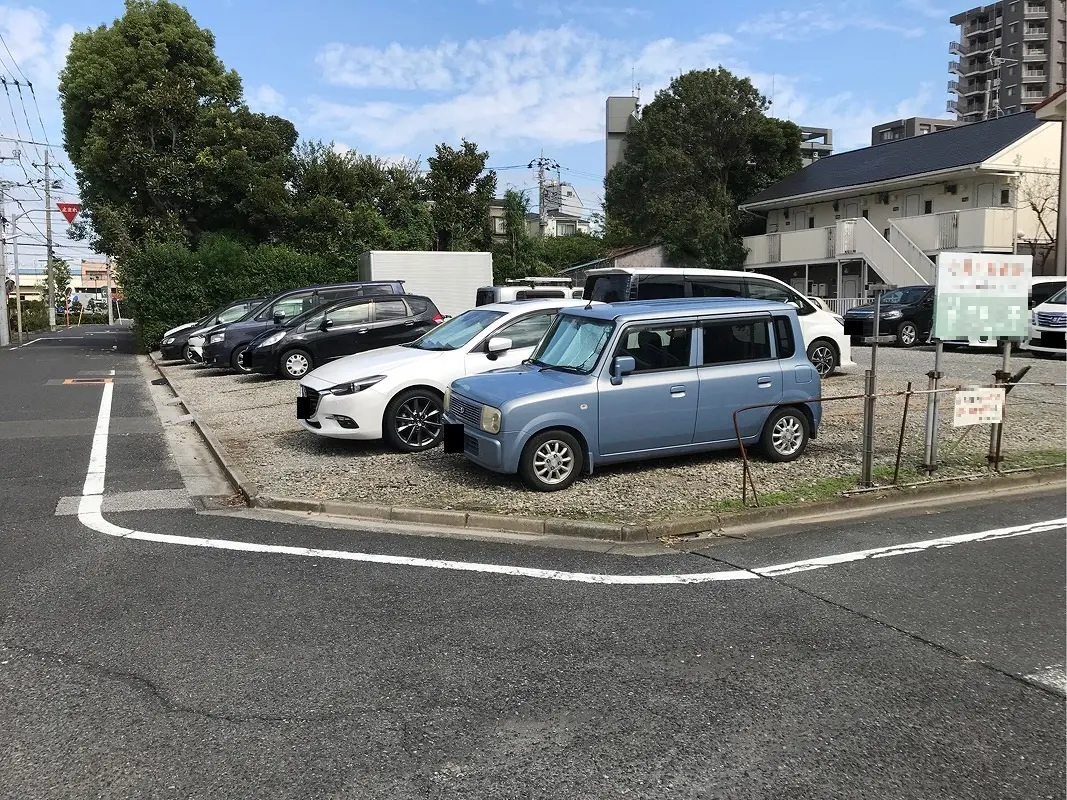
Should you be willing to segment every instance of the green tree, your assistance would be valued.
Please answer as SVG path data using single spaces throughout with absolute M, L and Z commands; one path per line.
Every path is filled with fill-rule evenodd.
M 505 193 L 503 200 L 504 240 L 495 244 L 493 248 L 494 281 L 499 284 L 509 279 L 523 277 L 538 272 L 534 240 L 529 233 L 527 221 L 529 212 L 529 199 L 525 192 L 508 189 Z
M 631 242 L 664 243 L 675 258 L 696 260 L 714 267 L 740 266 L 746 254 L 740 237 L 750 230 L 753 221 L 737 208 L 743 200 L 801 168 L 801 131 L 795 124 L 766 116 L 768 101 L 749 80 L 720 69 L 692 71 L 677 77 L 647 105 L 627 136 L 626 160 L 612 169 L 606 177 L 605 209 L 614 243 Z
M 186 9 L 168 0 L 125 0 L 125 13 L 111 24 L 75 34 L 59 84 L 65 147 L 75 169 L 87 223 L 75 226 L 76 235 L 88 238 L 91 229 L 95 249 L 122 256 L 146 242 L 175 238 L 193 242 L 210 231 L 232 231 L 259 241 L 276 237 L 276 216 L 285 203 L 285 186 L 291 175 L 290 153 L 297 139 L 296 129 L 285 119 L 254 114 L 241 104 L 242 88 L 238 73 L 226 69 L 216 54 L 214 34 L 199 27 Z
M 54 289 L 53 296 L 57 304 L 63 304 L 67 288 L 72 284 L 72 274 L 69 264 L 66 260 L 53 256 L 52 261 L 53 268 L 51 283 L 47 272 L 39 284 L 47 299 L 49 287 Z
M 488 210 L 496 192 L 496 172 L 485 170 L 489 152 L 479 151 L 476 144 L 464 139 L 459 150 L 444 144 L 436 145 L 436 155 L 428 159 L 429 171 L 426 177 L 426 194 L 432 205 L 436 249 L 448 251 L 486 251 L 491 248 L 492 234 Z
M 538 275 L 552 275 L 568 267 L 590 262 L 605 255 L 605 244 L 603 238 L 596 234 L 578 233 L 573 235 L 540 237 L 537 242 Z

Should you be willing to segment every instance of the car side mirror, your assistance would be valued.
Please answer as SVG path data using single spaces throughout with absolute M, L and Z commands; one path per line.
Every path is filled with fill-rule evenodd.
M 328 330 L 336 325 L 333 320 L 328 318 L 324 318 L 320 325 L 320 330 L 324 331 Z
M 280 324 L 286 317 L 286 313 L 281 310 L 276 310 L 273 314 L 273 320 L 274 324 Z
M 512 349 L 512 339 L 505 337 L 491 337 L 486 345 L 486 350 L 487 354 L 491 359 Z
M 612 385 L 617 385 L 621 384 L 623 376 L 634 372 L 636 368 L 636 362 L 634 356 L 618 356 L 613 360 L 611 368 L 611 381 Z

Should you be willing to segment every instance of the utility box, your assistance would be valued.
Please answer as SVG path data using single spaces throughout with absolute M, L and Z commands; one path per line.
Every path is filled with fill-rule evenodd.
M 478 289 L 493 283 L 492 254 L 487 252 L 403 251 L 369 251 L 358 256 L 359 281 L 403 280 L 405 293 L 428 296 L 444 316 L 455 316 L 475 306 Z

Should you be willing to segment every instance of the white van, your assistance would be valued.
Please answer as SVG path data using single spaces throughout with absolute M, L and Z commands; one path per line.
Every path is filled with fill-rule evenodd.
M 1021 345 L 1022 349 L 1030 351 L 1039 356 L 1067 356 L 1067 342 L 1064 337 L 1067 333 L 1067 288 L 1060 288 L 1058 292 L 1032 308 L 1030 312 L 1028 337 Z
M 851 345 L 839 317 L 819 308 L 789 285 L 773 277 L 752 272 L 707 269 L 661 268 L 605 268 L 588 271 L 582 298 L 589 300 L 615 302 L 684 297 L 744 297 L 788 303 L 797 308 L 809 360 L 814 364 L 821 377 L 829 376 L 839 367 L 849 368 L 856 366 L 851 357 Z
M 568 278 L 540 277 L 527 277 L 507 280 L 505 286 L 490 286 L 478 288 L 476 296 L 476 307 L 495 303 L 539 299 L 581 299 L 583 295 L 582 289 L 574 289 L 572 280 Z

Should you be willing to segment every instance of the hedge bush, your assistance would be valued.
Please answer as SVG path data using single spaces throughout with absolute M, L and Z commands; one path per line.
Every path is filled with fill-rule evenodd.
M 22 323 L 23 331 L 30 333 L 49 329 L 46 304 L 42 301 L 25 301 L 21 302 L 22 314 Z M 15 334 L 18 328 L 17 308 L 15 299 L 11 297 L 8 301 L 8 317 L 10 333 Z M 80 320 L 80 324 L 107 324 L 107 314 L 95 314 L 83 313 Z M 78 314 L 72 310 L 70 319 L 72 325 L 78 324 L 79 320 Z M 57 313 L 56 321 L 58 325 L 65 325 L 65 316 Z
M 179 243 L 148 244 L 118 267 L 124 298 L 123 313 L 132 317 L 138 346 L 145 351 L 157 348 L 164 332 L 170 328 L 195 320 L 226 303 L 243 297 L 272 294 L 290 288 L 315 284 L 358 279 L 357 259 L 342 263 L 299 252 L 287 247 L 268 245 L 246 246 L 223 235 L 212 235 L 204 239 L 195 251 Z

